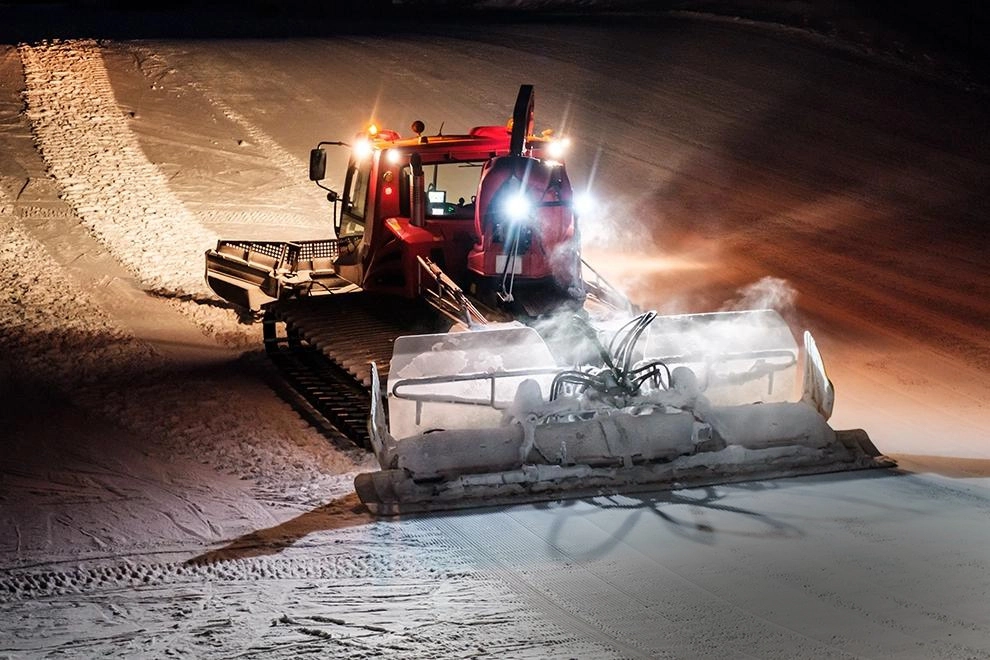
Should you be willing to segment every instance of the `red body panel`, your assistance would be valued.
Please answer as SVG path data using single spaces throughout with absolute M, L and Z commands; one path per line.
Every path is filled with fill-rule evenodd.
M 512 243 L 515 238 L 519 243 L 511 268 L 520 279 L 540 279 L 553 277 L 563 283 L 567 279 L 562 262 L 574 248 L 575 222 L 571 206 L 572 190 L 563 165 L 529 158 L 508 156 L 494 159 L 486 165 L 480 182 L 476 205 L 476 232 L 481 238 L 468 257 L 469 270 L 482 277 L 497 277 L 502 275 L 512 257 Z M 507 200 L 522 193 L 531 204 L 532 212 L 528 218 L 517 220 L 510 219 L 503 208 Z
M 420 268 L 416 257 L 430 259 L 465 289 L 479 279 L 500 279 L 508 258 L 510 227 L 501 216 L 499 204 L 508 194 L 524 188 L 535 209 L 531 217 L 512 229 L 522 238 L 512 264 L 517 278 L 532 280 L 552 278 L 566 287 L 576 256 L 575 222 L 571 207 L 571 188 L 562 164 L 538 159 L 546 138 L 531 138 L 526 156 L 509 156 L 510 134 L 503 126 L 486 126 L 473 128 L 468 135 L 434 136 L 396 140 L 374 139 L 372 143 L 366 222 L 361 254 L 363 269 L 362 288 L 414 298 L 420 295 Z M 435 164 L 483 163 L 473 205 L 467 204 L 453 209 L 450 216 L 426 217 L 421 226 L 415 226 L 410 216 L 409 185 L 403 178 L 412 153 L 420 154 L 425 169 Z

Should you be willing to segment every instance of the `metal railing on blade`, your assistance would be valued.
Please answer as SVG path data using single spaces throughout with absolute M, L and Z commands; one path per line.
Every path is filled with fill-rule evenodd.
M 498 403 L 496 386 L 499 379 L 512 378 L 524 378 L 536 376 L 548 376 L 558 374 L 561 370 L 555 367 L 530 369 L 508 370 L 502 371 L 427 377 L 406 378 L 395 382 L 391 388 L 391 395 L 396 398 L 420 402 L 465 404 L 486 406 L 501 410 L 508 406 Z M 456 383 L 478 382 L 488 380 L 488 398 L 469 397 L 447 394 L 441 394 L 436 392 L 412 393 L 399 391 L 406 388 L 445 385 Z
M 581 261 L 582 267 L 594 275 L 594 281 L 585 280 L 585 286 L 590 289 L 592 294 L 602 302 L 610 305 L 618 309 L 623 309 L 631 311 L 639 311 L 638 306 L 634 305 L 625 295 L 610 283 L 596 270 L 586 261 L 582 257 Z
M 391 395 L 396 398 L 419 402 L 450 403 L 486 406 L 502 410 L 507 406 L 498 402 L 496 386 L 499 379 L 514 378 L 520 379 L 536 376 L 556 376 L 565 370 L 555 367 L 424 377 L 408 378 L 396 381 L 391 388 Z M 738 385 L 764 378 L 770 379 L 769 386 L 772 390 L 773 375 L 777 372 L 786 370 L 796 364 L 795 356 L 787 350 L 729 354 L 720 356 L 716 361 L 701 355 L 683 355 L 658 359 L 668 365 L 685 364 L 704 364 L 699 386 L 702 392 L 715 385 Z M 412 388 L 484 381 L 489 381 L 487 398 L 469 397 L 438 393 L 434 391 L 416 393 L 406 391 Z M 720 374 L 716 372 L 717 365 L 739 360 L 754 361 L 747 370 Z M 766 362 L 767 358 L 785 358 L 783 362 Z

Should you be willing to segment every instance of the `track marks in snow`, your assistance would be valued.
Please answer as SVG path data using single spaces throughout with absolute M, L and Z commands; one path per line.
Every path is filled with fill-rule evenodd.
M 187 86 L 203 95 L 221 114 L 242 128 L 252 144 L 261 148 L 269 162 L 281 172 L 287 182 L 301 178 L 302 173 L 308 172 L 308 165 L 287 151 L 267 133 L 255 125 L 245 116 L 224 100 L 216 96 L 207 84 L 201 81 L 189 81 Z M 161 54 L 147 47 L 133 44 L 130 47 L 146 76 L 158 79 L 158 84 L 162 84 L 166 74 L 173 74 L 177 72 L 169 65 Z M 312 196 L 313 191 L 311 187 L 307 187 L 308 196 Z
M 98 45 L 90 40 L 19 46 L 25 74 L 27 107 L 37 142 L 52 175 L 60 182 L 65 199 L 71 203 L 80 217 L 102 243 L 149 287 L 191 294 L 205 293 L 201 270 L 203 252 L 216 243 L 217 236 L 203 228 L 168 189 L 168 182 L 161 172 L 148 162 L 116 102 Z
M 0 591 L 6 599 L 26 600 L 139 587 L 158 588 L 187 585 L 191 586 L 203 582 L 253 582 L 269 580 L 369 581 L 381 575 L 389 575 L 395 579 L 414 583 L 419 580 L 435 580 L 438 572 L 411 556 L 383 551 L 376 553 L 355 553 L 294 559 L 265 557 L 201 563 L 193 562 L 153 563 L 125 561 L 116 564 L 46 571 L 8 571 L 0 579 Z
M 266 240 L 278 240 L 283 236 L 276 228 L 285 228 L 301 235 L 289 239 L 325 236 L 329 232 L 330 208 L 323 194 L 307 179 L 308 164 L 285 148 L 248 116 L 250 108 L 241 113 L 227 97 L 246 98 L 243 92 L 231 93 L 229 75 L 201 63 L 193 67 L 163 44 L 148 45 L 131 42 L 122 46 L 137 64 L 142 83 L 150 80 L 156 95 L 152 98 L 130 89 L 135 83 L 128 84 L 125 72 L 114 70 L 114 79 L 121 78 L 118 95 L 123 104 L 141 105 L 141 117 L 135 127 L 150 159 L 172 161 L 178 156 L 162 142 L 169 142 L 187 151 L 191 148 L 202 151 L 196 159 L 187 156 L 172 166 L 179 168 L 183 176 L 173 182 L 173 189 L 195 213 L 200 222 L 209 227 L 239 224 L 239 230 Z M 161 135 L 157 127 L 163 120 L 156 117 L 169 111 L 169 104 L 179 97 L 188 108 L 187 112 L 200 119 L 178 126 L 175 137 Z M 104 53 L 110 66 L 119 51 L 107 49 Z M 255 81 L 261 86 L 257 93 L 263 94 L 267 81 L 262 73 Z
M 19 570 L 0 576 L 0 610 L 12 624 L 0 631 L 0 648 L 13 651 L 57 653 L 90 657 L 181 653 L 198 657 L 296 657 L 304 653 L 359 658 L 386 656 L 407 658 L 468 657 L 559 658 L 612 657 L 596 646 L 580 642 L 522 606 L 502 584 L 468 565 L 461 553 L 429 528 L 412 530 L 389 523 L 371 523 L 330 539 L 318 536 L 310 548 L 294 547 L 281 556 L 157 563 L 123 561 L 53 570 Z M 83 629 L 72 624 L 85 619 L 91 624 Z

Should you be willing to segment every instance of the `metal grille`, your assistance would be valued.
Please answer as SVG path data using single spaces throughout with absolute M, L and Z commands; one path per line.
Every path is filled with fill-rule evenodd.
M 267 256 L 276 262 L 275 268 L 288 268 L 292 270 L 296 269 L 300 261 L 328 258 L 334 261 L 339 258 L 341 251 L 351 249 L 358 239 L 354 237 L 348 237 L 343 239 L 325 239 L 289 242 L 267 241 L 222 241 L 223 245 L 242 250 L 248 255 L 252 253 Z
M 330 258 L 335 260 L 339 257 L 340 249 L 340 241 L 336 239 L 327 239 L 325 240 L 301 241 L 295 244 L 298 248 L 298 259 L 307 260 L 321 258 Z
M 286 244 L 281 242 L 253 242 L 225 240 L 221 242 L 219 247 L 229 247 L 236 248 L 243 251 L 248 255 L 252 253 L 264 255 L 269 257 L 277 261 L 281 261 L 284 257 Z

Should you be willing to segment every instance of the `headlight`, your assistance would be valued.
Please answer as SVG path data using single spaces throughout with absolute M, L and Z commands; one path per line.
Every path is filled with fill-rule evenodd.
M 547 154 L 551 160 L 558 161 L 562 160 L 570 144 L 570 138 L 561 138 L 550 141 L 547 145 Z
M 527 218 L 530 214 L 532 206 L 530 202 L 523 193 L 517 193 L 506 200 L 503 208 L 505 213 L 511 221 L 517 222 Z
M 577 194 L 573 199 L 572 204 L 575 214 L 583 217 L 593 215 L 598 209 L 597 200 L 588 192 Z
M 352 147 L 353 155 L 356 160 L 362 160 L 371 154 L 373 148 L 371 142 L 368 140 L 363 138 L 357 140 Z

